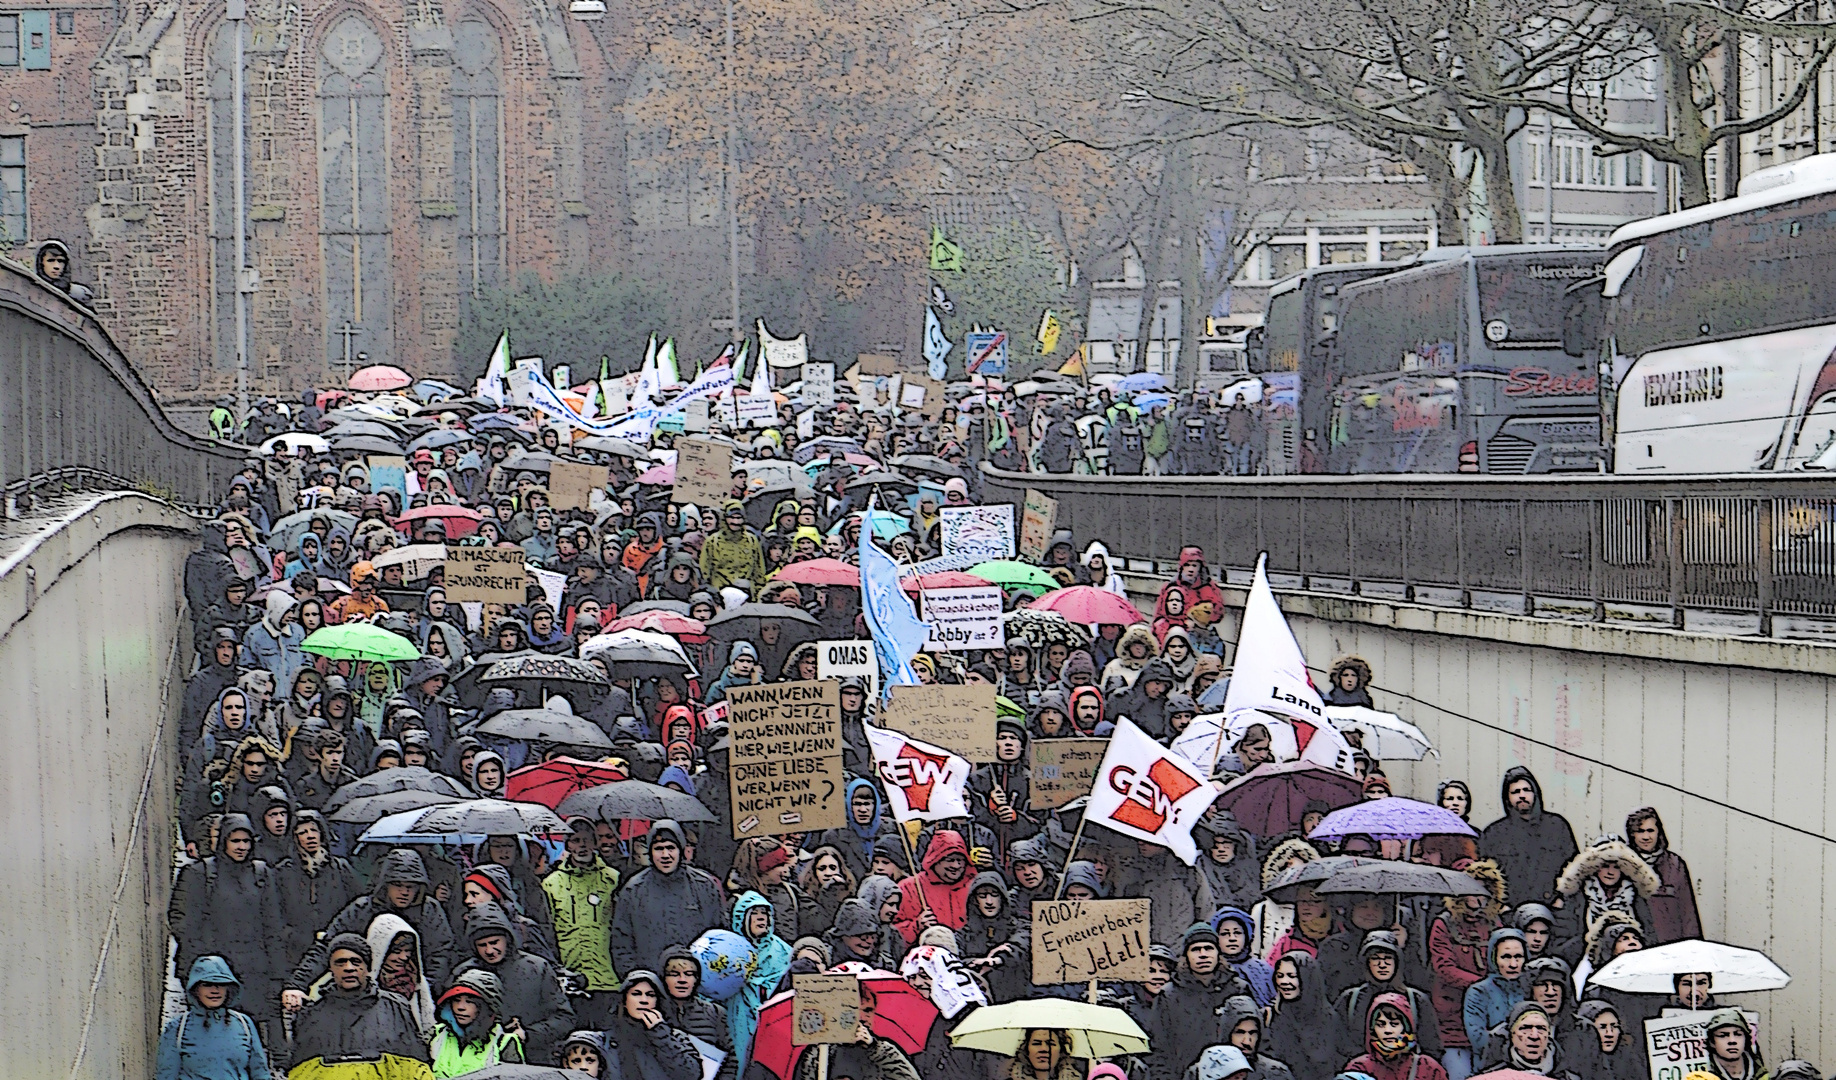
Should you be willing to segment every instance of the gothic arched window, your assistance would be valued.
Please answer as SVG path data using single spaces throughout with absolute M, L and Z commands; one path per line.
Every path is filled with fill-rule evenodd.
M 496 33 L 488 23 L 474 18 L 460 22 L 455 34 L 452 84 L 455 200 L 460 224 L 459 241 L 460 280 L 474 298 L 482 289 L 500 284 L 505 257 L 505 230 L 502 194 L 500 51 Z
M 347 14 L 331 28 L 320 48 L 319 171 L 322 195 L 320 224 L 325 272 L 325 346 L 328 363 L 340 365 L 348 338 L 350 357 L 366 351 L 372 363 L 393 362 L 388 149 L 388 85 L 384 43 L 372 26 L 358 14 Z M 341 334 L 347 323 L 358 332 Z

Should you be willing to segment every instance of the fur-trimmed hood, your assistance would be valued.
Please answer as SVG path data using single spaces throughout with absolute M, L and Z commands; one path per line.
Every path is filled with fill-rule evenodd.
M 1616 863 L 1627 881 L 1633 885 L 1640 897 L 1649 898 L 1662 886 L 1659 877 L 1628 844 L 1617 838 L 1605 838 L 1582 850 L 1565 866 L 1557 880 L 1557 890 L 1565 896 L 1573 896 L 1581 892 L 1587 879 L 1591 877 L 1603 866 Z
M 1605 938 L 1617 936 L 1628 929 L 1638 935 L 1642 942 L 1644 934 L 1636 918 L 1622 911 L 1610 910 L 1591 922 L 1586 931 L 1585 942 L 1586 955 L 1593 960 L 1596 969 L 1605 965 L 1609 958 L 1601 957 L 1600 950 Z
M 1487 905 L 1486 916 L 1494 921 L 1500 919 L 1504 913 L 1507 888 L 1503 873 L 1495 860 L 1486 859 L 1469 863 L 1463 871 L 1484 885 L 1491 897 L 1491 903 Z M 1443 902 L 1447 911 L 1459 918 L 1465 913 L 1464 897 L 1444 897 Z
M 1289 861 L 1298 858 L 1304 862 L 1314 861 L 1320 858 L 1320 853 L 1312 844 L 1301 838 L 1295 837 L 1283 841 L 1272 849 L 1263 861 L 1260 880 L 1265 891 Z

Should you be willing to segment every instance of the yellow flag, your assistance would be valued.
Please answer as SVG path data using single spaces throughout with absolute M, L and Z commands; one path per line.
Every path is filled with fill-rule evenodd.
M 1080 378 L 1084 376 L 1088 345 L 1087 343 L 1078 348 L 1066 363 L 1057 370 L 1059 374 Z
M 1044 313 L 1037 335 L 1040 355 L 1049 355 L 1055 351 L 1062 331 L 1062 325 L 1052 310 L 1047 309 Z

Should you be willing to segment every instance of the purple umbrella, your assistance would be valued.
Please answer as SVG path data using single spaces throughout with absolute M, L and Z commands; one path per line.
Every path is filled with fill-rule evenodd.
M 1441 807 L 1406 798 L 1392 797 L 1362 802 L 1336 810 L 1327 815 L 1309 835 L 1309 839 L 1342 840 L 1359 834 L 1375 839 L 1414 840 L 1430 835 L 1458 835 L 1474 837 L 1478 834 L 1458 816 Z
M 1315 800 L 1324 801 L 1330 807 L 1343 807 L 1354 803 L 1361 797 L 1362 789 L 1357 777 L 1310 762 L 1264 763 L 1226 786 L 1213 803 L 1213 810 L 1231 809 L 1241 825 L 1255 835 L 1265 837 L 1278 835 L 1298 826 L 1308 803 Z

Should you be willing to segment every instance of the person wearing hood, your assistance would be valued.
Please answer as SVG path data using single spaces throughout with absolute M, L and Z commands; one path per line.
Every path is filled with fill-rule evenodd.
M 303 809 L 322 810 L 338 788 L 359 778 L 346 764 L 349 742 L 345 734 L 327 728 L 305 729 L 294 744 L 310 747 L 310 755 L 303 752 L 302 757 L 312 758 L 310 771 L 305 772 L 293 788 L 298 806 Z
M 517 935 L 503 908 L 492 902 L 472 908 L 466 918 L 466 934 L 473 956 L 454 969 L 454 980 L 462 983 L 469 972 L 488 972 L 501 986 L 502 1015 L 519 1021 L 525 1035 L 526 1054 L 533 1060 L 547 1060 L 555 1044 L 575 1025 L 575 1013 L 562 989 L 558 969 L 546 959 L 517 947 Z
M 1244 1080 L 1294 1080 L 1294 1074 L 1286 1063 L 1270 1055 L 1265 1048 L 1263 1007 L 1249 997 L 1235 996 L 1226 1000 L 1219 1013 L 1218 1033 L 1224 1047 L 1234 1048 L 1240 1053 L 1247 1071 L 1242 1073 Z M 1211 1047 L 1204 1052 L 1208 1055 L 1219 1047 Z M 1224 1071 L 1223 1076 L 1235 1075 Z M 1200 1065 L 1206 1060 L 1201 1055 Z
M 814 901 L 792 878 L 797 857 L 773 837 L 755 837 L 741 842 L 736 852 L 726 883 L 735 893 L 751 891 L 770 899 L 774 909 L 773 925 L 776 933 L 785 941 L 791 941 L 823 931 L 821 915 Z
M 296 1069 L 309 1061 L 339 1057 L 398 1058 L 427 1063 L 431 1058 L 409 1001 L 397 994 L 379 988 L 371 974 L 374 957 L 365 937 L 351 931 L 329 936 L 324 944 L 325 964 L 329 979 L 315 1000 L 303 1006 L 294 1019 L 291 1062 Z
M 221 689 L 205 713 L 202 733 L 192 746 L 183 763 L 184 774 L 189 778 L 199 777 L 212 760 L 229 758 L 243 741 L 256 735 L 254 724 L 249 714 L 248 693 L 233 683 Z
M 874 915 L 878 931 L 877 949 L 873 966 L 885 970 L 896 970 L 899 960 L 909 947 L 899 933 L 895 924 L 902 899 L 898 881 L 882 872 L 870 876 L 861 882 L 858 897 Z M 838 909 L 838 922 L 843 913 Z
M 1493 1041 L 1501 1045 L 1494 1047 L 1496 1061 L 1475 1076 L 1497 1071 L 1511 1071 L 1546 1077 L 1556 1080 L 1579 1080 L 1578 1076 L 1562 1062 L 1556 1020 L 1540 1005 L 1533 1001 L 1525 1001 L 1514 1006 Z
M 1626 819 L 1626 834 L 1634 850 L 1658 878 L 1659 887 L 1646 898 L 1646 925 L 1653 945 L 1702 937 L 1701 922 L 1688 864 L 1670 848 L 1666 832 L 1656 809 L 1648 806 L 1634 810 Z
M 1372 1001 L 1387 995 L 1400 995 L 1407 1001 L 1411 1016 L 1423 1020 L 1422 1026 L 1414 1032 L 1423 1053 L 1438 1062 L 1444 1051 L 1430 994 L 1405 983 L 1403 947 L 1397 934 L 1387 929 L 1366 931 L 1359 952 L 1361 981 L 1343 991 L 1334 1002 L 1334 1010 L 1343 1025 L 1342 1050 L 1347 1057 L 1354 1056 L 1364 1039 L 1364 1024 Z
M 271 1074 L 267 1054 L 251 1016 L 236 1010 L 242 987 L 228 963 L 220 956 L 204 955 L 192 962 L 186 980 L 184 1010 L 168 1020 L 162 1029 L 156 1056 L 155 1080 L 270 1080 Z
M 1100 676 L 1100 684 L 1105 696 L 1112 696 L 1125 689 L 1133 687 L 1143 669 L 1158 656 L 1159 644 L 1152 630 L 1146 623 L 1137 623 L 1124 630 L 1116 645 L 1116 657 L 1105 665 Z
M 1085 548 L 1080 560 L 1086 583 L 1091 584 L 1120 596 L 1127 596 L 1126 585 L 1114 565 L 1114 561 L 1105 545 L 1099 541 L 1093 541 Z
M 1273 966 L 1272 982 L 1276 996 L 1268 1007 L 1266 1037 L 1259 1046 L 1266 1045 L 1269 1053 L 1289 1066 L 1297 1080 L 1329 1080 L 1338 1070 L 1344 1059 L 1338 1056 L 1336 1040 L 1328 1037 L 1332 1022 L 1331 1005 L 1325 993 L 1324 980 L 1313 958 L 1304 952 L 1294 951 L 1277 958 Z
M 1053 688 L 1041 692 L 1030 710 L 1028 738 L 1048 739 L 1072 737 L 1078 733 L 1071 723 L 1071 710 L 1064 690 Z
M 611 955 L 615 971 L 657 970 L 664 950 L 672 943 L 693 941 L 703 930 L 723 924 L 726 909 L 720 884 L 710 873 L 688 864 L 688 851 L 681 825 L 671 819 L 654 821 L 648 833 L 649 865 L 632 876 L 618 895 L 611 928 Z
M 994 857 L 998 865 L 1007 865 L 1011 846 L 1014 842 L 1036 835 L 1043 826 L 1043 815 L 1032 810 L 1030 803 L 1030 774 L 1027 756 L 1029 735 L 1025 718 L 998 714 L 995 726 L 995 761 L 974 768 L 967 785 L 974 820 L 991 831 L 996 839 Z
M 1445 1071 L 1432 1055 L 1423 1051 L 1418 1039 L 1418 1017 L 1414 1004 L 1401 993 L 1382 993 L 1371 1000 L 1366 1013 L 1358 1022 L 1364 1052 L 1344 1065 L 1345 1071 L 1365 1074 L 1375 1080 L 1448 1080 Z
M 361 893 L 361 887 L 350 861 L 329 851 L 330 832 L 322 815 L 315 809 L 301 809 L 291 825 L 291 851 L 276 867 L 282 918 L 281 971 L 291 971 L 313 944 L 314 935 Z
M 216 852 L 181 869 L 171 895 L 167 920 L 177 941 L 176 969 L 189 971 L 197 957 L 215 954 L 229 964 L 249 993 L 248 1014 L 259 1023 L 276 1018 L 274 995 L 282 961 L 283 923 L 277 877 L 269 865 L 254 857 L 257 829 L 244 813 L 225 813 L 218 826 Z
M 450 925 L 463 928 L 467 914 L 486 903 L 499 905 L 515 932 L 515 946 L 554 962 L 558 962 L 558 953 L 551 937 L 551 928 L 539 925 L 524 913 L 510 871 L 494 862 L 476 866 L 459 881 L 458 887 L 445 905 Z
M 491 750 L 482 750 L 475 755 L 465 778 L 469 788 L 480 798 L 503 798 L 507 771 L 503 756 Z
M 1165 744 L 1172 735 L 1167 713 L 1167 696 L 1179 682 L 1163 658 L 1148 661 L 1130 688 L 1108 699 L 1106 719 L 1113 724 L 1125 716 L 1152 738 Z
M 1224 906 L 1209 921 L 1219 936 L 1219 949 L 1226 963 L 1250 988 L 1252 997 L 1259 1008 L 1269 1006 L 1274 999 L 1273 969 L 1267 962 L 1254 954 L 1255 924 L 1249 913 L 1237 907 Z
M 307 635 L 291 614 L 299 601 L 280 588 L 274 588 L 264 600 L 264 614 L 242 636 L 242 662 L 247 665 L 261 667 L 272 673 L 278 686 L 290 686 L 295 674 L 305 665 L 306 656 L 298 647 Z
M 1031 990 L 1030 923 L 1016 912 L 1006 880 L 996 871 L 983 871 L 975 876 L 970 887 L 965 926 L 955 934 L 960 947 L 958 954 L 968 967 L 987 981 L 991 1002 L 1011 1001 L 1028 996 Z
M 1565 1066 L 1587 1080 L 1647 1080 L 1649 1073 L 1648 1060 L 1643 1043 L 1625 1030 L 1613 1005 L 1607 1001 L 1591 1000 L 1580 1003 L 1575 1022 L 1557 1039 Z M 1820 1075 L 1813 1070 L 1807 1080 L 1822 1080 Z
M 513 885 L 515 906 L 542 929 L 543 936 L 552 938 L 553 919 L 540 877 L 530 863 L 523 838 L 512 835 L 492 835 L 474 849 L 473 867 L 483 868 L 493 864 L 503 868 L 509 875 Z
M 1217 1029 L 1210 1018 L 1217 1016 L 1227 1000 L 1234 996 L 1249 996 L 1249 986 L 1226 965 L 1218 947 L 1218 934 L 1205 922 L 1191 924 L 1179 941 L 1173 978 L 1155 1001 L 1147 1027 L 1149 1033 L 1151 1072 L 1156 1077 L 1179 1077 L 1214 1040 Z
M 747 525 L 743 503 L 730 499 L 722 505 L 721 527 L 707 536 L 700 551 L 699 568 L 703 579 L 709 587 L 718 590 L 742 581 L 754 587 L 764 581 L 766 572 L 763 544 Z
M 429 1041 L 433 1077 L 439 1080 L 463 1076 L 501 1064 L 522 1064 L 525 1060 L 525 1032 L 512 1020 L 512 1026 L 506 1029 L 500 1019 L 504 1012 L 501 987 L 497 979 L 488 972 L 472 971 L 461 976 L 438 1000 L 438 1021 Z
M 1207 812 L 1195 826 L 1194 835 L 1200 850 L 1198 865 L 1210 888 L 1213 903 L 1218 906 L 1248 907 L 1261 897 L 1264 875 L 1261 868 L 1254 837 L 1242 828 L 1230 810 L 1216 809 Z
M 902 846 L 896 841 L 887 849 L 887 838 L 883 837 L 884 798 L 877 782 L 863 777 L 848 781 L 845 789 L 847 821 L 843 827 L 827 830 L 819 835 L 813 847 L 833 847 L 840 853 L 846 865 L 857 881 L 863 881 L 872 874 L 876 853 L 886 849 L 896 857 L 903 857 Z
M 443 909 L 430 893 L 427 874 L 420 856 L 412 850 L 396 849 L 387 855 L 377 873 L 376 887 L 371 894 L 354 899 L 326 926 L 320 942 L 312 945 L 287 978 L 283 999 L 290 1011 L 303 1005 L 305 992 L 325 969 L 329 958 L 327 943 L 342 934 L 364 934 L 376 915 L 390 913 L 400 916 L 412 926 L 420 937 L 426 975 L 432 985 L 445 985 L 454 959 L 454 936 Z
M 1660 1015 L 1665 1008 L 1706 1009 L 1715 1007 L 1707 978 L 1699 980 L 1694 975 L 1680 974 L 1673 978 L 1673 995 L 1638 993 L 1604 987 L 1591 983 L 1591 972 L 1599 970 L 1617 956 L 1644 948 L 1643 933 L 1632 915 L 1615 911 L 1607 913 L 1586 939 L 1587 952 L 1582 966 L 1589 976 L 1580 981 L 1587 996 L 1609 1002 L 1616 1010 L 1622 1025 L 1627 1031 L 1642 1032 L 1645 1021 Z
M 969 852 L 962 835 L 954 831 L 938 830 L 923 854 L 920 872 L 899 883 L 900 904 L 894 925 L 907 944 L 915 944 L 920 933 L 929 926 L 942 925 L 953 931 L 960 930 L 966 923 L 967 913 Z
M 1588 932 L 1601 924 L 1609 912 L 1631 916 L 1639 926 L 1641 940 L 1650 940 L 1650 914 L 1646 901 L 1662 886 L 1658 876 L 1625 841 L 1609 836 L 1598 839 L 1566 864 L 1556 882 L 1559 897 L 1549 951 L 1574 965 L 1580 962 Z
M 293 842 L 291 828 L 294 811 L 292 798 L 283 787 L 276 785 L 264 785 L 256 791 L 256 800 L 251 809 L 256 812 L 252 819 L 256 826 L 256 840 L 254 857 L 264 862 L 271 868 L 277 868 L 292 854 Z
M 552 1062 L 559 1068 L 582 1073 L 595 1080 L 620 1080 L 619 1076 L 608 1063 L 611 1059 L 611 1051 L 601 1030 L 578 1030 L 569 1034 L 556 1049 Z
M 444 761 L 454 735 L 450 712 L 458 703 L 448 686 L 449 663 L 437 657 L 424 655 L 408 665 L 403 677 L 403 696 L 411 707 L 420 714 L 422 728 L 428 733 L 431 751 L 436 762 Z M 438 634 L 438 626 L 429 630 Z
M 657 1008 L 668 1025 L 714 1046 L 728 1055 L 717 1076 L 730 1080 L 735 1075 L 732 1064 L 731 1039 L 725 1007 L 700 993 L 702 972 L 701 963 L 685 945 L 673 945 L 664 952 L 661 975 L 662 995 Z
M 731 931 L 745 938 L 754 948 L 754 963 L 739 992 L 727 1004 L 729 1030 L 736 1056 L 735 1066 L 737 1075 L 744 1076 L 758 1022 L 759 1011 L 764 1001 L 774 993 L 790 967 L 793 956 L 791 946 L 775 932 L 772 902 L 758 893 L 749 891 L 736 898 L 729 926 Z
M 883 967 L 881 960 L 884 933 L 870 898 L 856 896 L 843 901 L 837 910 L 833 924 L 823 937 L 834 963 L 859 962 L 874 967 Z
M 1523 933 L 1515 928 L 1498 928 L 1489 935 L 1487 947 L 1487 975 L 1467 988 L 1462 1001 L 1462 1025 L 1473 1061 L 1483 1060 L 1492 1028 L 1507 1019 L 1512 1008 L 1526 999 L 1528 991 L 1524 978 L 1526 963 L 1526 945 Z
M 1185 692 L 1190 690 L 1192 678 L 1196 671 L 1198 655 L 1193 644 L 1191 632 L 1186 627 L 1173 627 L 1168 630 L 1162 642 L 1161 662 L 1167 665 L 1175 680 L 1175 692 Z M 1188 697 L 1188 704 L 1195 705 Z M 1196 712 L 1195 706 L 1188 711 Z
M 394 914 L 380 914 L 372 921 L 364 936 L 371 955 L 370 978 L 379 988 L 396 994 L 408 1002 L 418 1030 L 423 1040 L 433 1033 L 435 1025 L 435 1011 L 431 985 L 426 976 L 418 935 L 406 921 Z
M 1295 926 L 1296 910 L 1294 903 L 1285 903 L 1265 896 L 1250 908 L 1257 930 L 1253 947 L 1255 954 L 1271 961 L 1279 957 L 1274 946 Z M 1258 894 L 1266 893 L 1276 877 L 1286 869 L 1319 859 L 1318 849 L 1300 837 L 1291 837 L 1277 844 L 1262 860 L 1257 883 Z
M 733 686 L 753 686 L 765 681 L 760 667 L 756 648 L 749 641 L 739 640 L 732 644 L 726 667 L 719 678 L 712 683 L 704 695 L 704 702 L 709 705 L 724 701 L 727 689 Z
M 1505 883 L 1495 863 L 1487 860 L 1465 866 L 1465 871 L 1488 888 L 1489 896 L 1443 897 L 1444 910 L 1435 917 L 1428 934 L 1429 961 L 1432 972 L 1431 994 L 1444 1048 L 1443 1063 L 1451 1080 L 1465 1080 L 1475 1067 L 1464 1025 L 1463 1005 L 1467 988 L 1480 981 L 1487 973 L 1486 953 L 1492 932 L 1502 925 Z
M 1347 655 L 1335 661 L 1329 671 L 1329 684 L 1324 703 L 1334 706 L 1355 706 L 1371 709 L 1376 708 L 1368 690 L 1374 677 L 1370 664 L 1362 658 L 1354 655 Z
M 1579 851 L 1572 829 L 1564 816 L 1545 810 L 1541 788 L 1531 771 L 1518 765 L 1506 771 L 1500 784 L 1504 815 L 1486 826 L 1480 836 L 1479 848 L 1482 856 L 1494 860 L 1503 872 L 1509 893 L 1507 904 L 1512 907 L 1529 902 L 1553 903 L 1556 895 L 1556 879 Z
M 625 1080 L 698 1080 L 703 1063 L 688 1033 L 672 1024 L 668 1018 L 664 981 L 653 972 L 641 969 L 629 973 L 621 986 L 619 1002 L 603 1035 L 608 1057 L 608 1075 Z
M 240 642 L 236 632 L 228 627 L 220 627 L 199 640 L 203 659 L 198 671 L 186 682 L 182 707 L 182 737 L 189 742 L 204 733 L 207 714 L 225 690 L 236 686 L 241 670 L 238 665 Z M 204 640 L 209 642 L 208 649 L 203 646 Z
M 586 995 L 579 1010 L 582 1020 L 603 1028 L 619 983 L 611 961 L 611 930 L 615 896 L 621 876 L 598 855 L 595 823 L 585 818 L 570 818 L 564 858 L 540 883 L 552 913 L 561 965 L 586 978 Z

